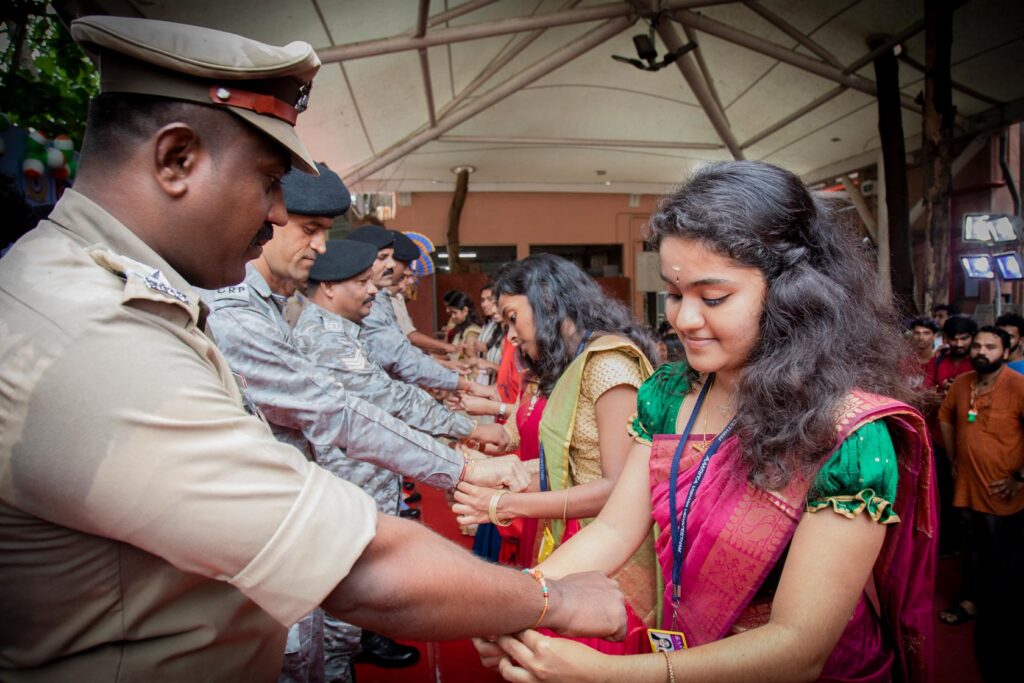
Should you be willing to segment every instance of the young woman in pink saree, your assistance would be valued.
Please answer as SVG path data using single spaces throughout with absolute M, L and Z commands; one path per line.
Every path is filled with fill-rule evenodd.
M 855 238 L 844 231 L 792 173 L 759 162 L 731 162 L 704 167 L 665 200 L 651 220 L 652 244 L 659 249 L 668 298 L 666 314 L 685 347 L 686 361 L 661 367 L 638 391 L 638 413 L 629 428 L 636 440 L 615 489 L 598 518 L 536 568 L 549 577 L 593 569 L 611 574 L 655 525 L 664 591 L 657 653 L 612 658 L 571 641 L 549 638 L 533 631 L 476 643 L 485 661 L 513 681 L 925 681 L 930 680 L 935 517 L 930 448 L 922 416 L 903 400 L 911 398 L 899 378 L 898 364 L 905 351 L 894 314 Z

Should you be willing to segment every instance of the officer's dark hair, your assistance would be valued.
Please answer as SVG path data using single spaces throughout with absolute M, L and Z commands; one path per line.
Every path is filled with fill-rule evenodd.
M 218 151 L 235 142 L 240 131 L 256 129 L 247 125 L 242 119 L 216 107 L 168 98 L 130 93 L 103 93 L 90 100 L 86 131 L 81 153 L 83 166 L 121 164 L 144 141 L 168 124 L 182 122 L 193 128 L 210 149 Z M 290 156 L 280 147 L 281 152 L 290 168 Z
M 973 318 L 966 315 L 957 314 L 950 316 L 944 324 L 942 330 L 944 338 L 948 341 L 961 334 L 967 334 L 973 337 L 978 331 L 978 322 Z
M 1024 316 L 1011 312 L 1000 315 L 995 322 L 995 326 L 999 327 L 1008 326 L 1012 326 L 1016 328 L 1018 332 L 1018 336 L 1024 336 Z
M 1009 350 L 1011 342 L 1009 333 L 999 327 L 992 325 L 984 325 L 979 328 L 975 334 L 984 333 L 990 333 L 1000 338 L 1002 345 L 1004 351 Z
M 938 333 L 940 329 L 938 324 L 932 317 L 921 316 L 913 319 L 909 322 L 908 329 L 912 331 L 914 328 L 921 327 L 927 328 L 934 333 Z

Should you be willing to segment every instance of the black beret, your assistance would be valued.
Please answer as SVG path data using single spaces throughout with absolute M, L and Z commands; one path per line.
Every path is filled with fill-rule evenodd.
M 394 236 L 391 231 L 383 227 L 371 224 L 362 226 L 356 229 L 344 239 L 362 242 L 371 244 L 379 250 L 390 247 L 394 244 Z
M 322 163 L 317 162 L 316 167 L 319 172 L 319 176 L 314 176 L 295 168 L 290 171 L 283 177 L 282 184 L 287 213 L 312 216 L 322 216 L 332 218 L 345 213 L 351 205 L 351 195 L 339 176 Z
M 325 253 L 317 257 L 309 273 L 309 280 L 317 282 L 336 282 L 350 279 L 364 272 L 372 266 L 377 257 L 378 249 L 372 245 L 363 242 L 344 240 L 327 240 Z
M 398 231 L 391 230 L 394 240 L 394 259 L 399 261 L 410 262 L 420 257 L 421 253 L 415 242 L 403 233 Z

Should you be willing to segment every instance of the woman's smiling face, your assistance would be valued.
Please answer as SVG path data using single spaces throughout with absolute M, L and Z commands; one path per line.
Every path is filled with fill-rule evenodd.
M 735 372 L 746 364 L 760 337 L 760 321 L 766 290 L 766 280 L 759 269 L 740 265 L 729 258 L 713 252 L 696 240 L 667 236 L 660 245 L 661 276 L 667 285 L 666 317 L 683 343 L 688 364 L 700 373 Z

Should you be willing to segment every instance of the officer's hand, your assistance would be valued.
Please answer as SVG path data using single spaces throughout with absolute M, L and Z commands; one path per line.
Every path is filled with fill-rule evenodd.
M 472 484 L 495 488 L 507 488 L 514 492 L 523 491 L 530 484 L 530 476 L 517 456 L 513 455 L 505 455 L 474 461 L 472 468 L 468 468 L 465 480 Z
M 482 444 L 491 444 L 498 448 L 503 453 L 509 444 L 509 438 L 508 434 L 502 426 L 494 423 L 489 424 L 478 424 L 470 435 L 470 438 Z
M 550 610 L 542 625 L 564 635 L 594 637 L 621 640 L 626 636 L 627 619 L 624 598 L 616 582 L 599 572 L 590 571 L 568 575 L 556 580 L 548 579 L 552 597 Z

